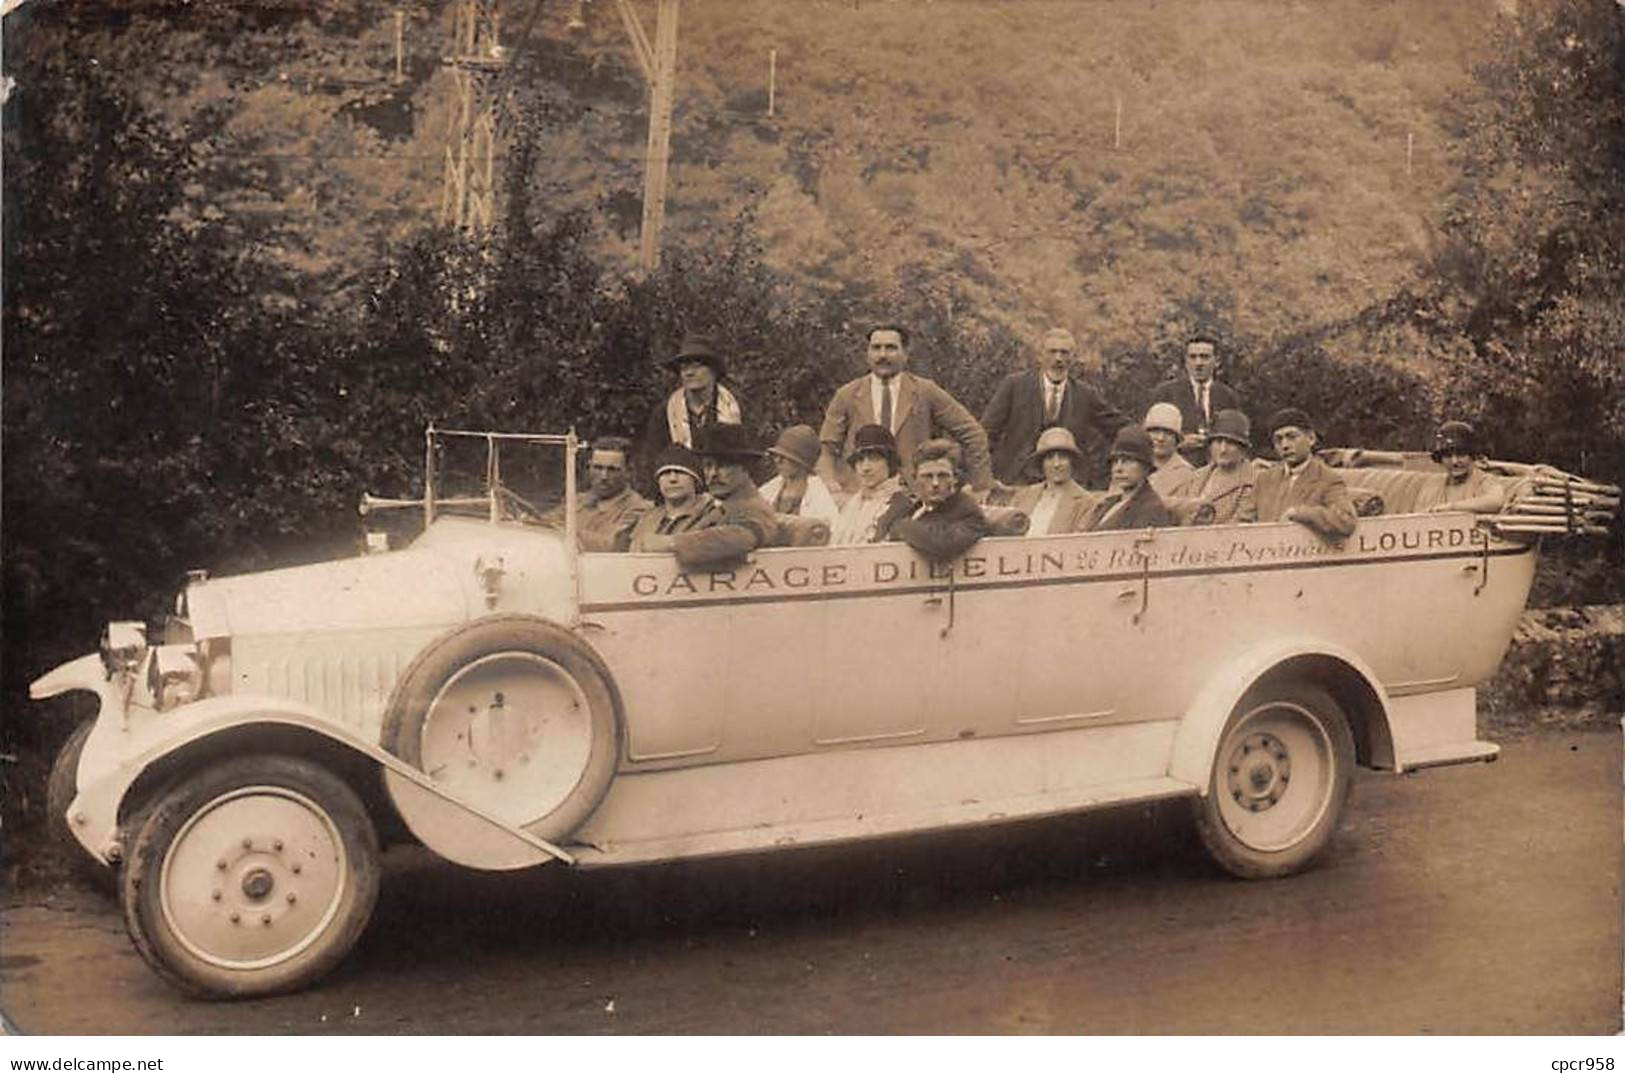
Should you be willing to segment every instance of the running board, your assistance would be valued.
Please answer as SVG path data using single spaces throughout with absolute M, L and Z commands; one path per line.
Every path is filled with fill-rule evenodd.
M 1087 787 L 1067 793 L 1046 793 L 1006 800 L 985 802 L 973 799 L 917 812 L 873 815 L 858 813 L 804 822 L 704 832 L 638 841 L 572 847 L 579 868 L 607 867 L 677 858 L 711 857 L 886 837 L 915 832 L 971 827 L 1093 809 L 1126 803 L 1196 795 L 1198 787 L 1165 775 Z
M 1407 755 L 1401 772 L 1409 772 L 1425 769 L 1473 763 L 1489 763 L 1498 759 L 1500 748 L 1497 744 L 1484 741 L 1473 741 L 1415 750 Z

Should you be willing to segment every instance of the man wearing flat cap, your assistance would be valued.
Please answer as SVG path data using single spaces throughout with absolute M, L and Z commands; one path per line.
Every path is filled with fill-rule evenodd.
M 778 524 L 768 504 L 761 497 L 748 468 L 763 455 L 742 426 L 735 424 L 716 424 L 700 429 L 696 453 L 703 461 L 704 479 L 709 492 L 723 510 L 717 524 L 652 539 L 650 550 L 664 550 L 668 545 L 684 569 L 704 569 L 737 561 L 755 548 L 773 543 L 778 534 Z
M 661 497 L 661 506 L 643 514 L 619 546 L 619 550 L 638 552 L 672 551 L 674 547 L 670 538 L 677 534 L 719 525 L 724 519 L 725 508 L 704 490 L 703 465 L 698 456 L 681 444 L 673 444 L 662 450 L 655 460 L 655 478 Z
M 1272 440 L 1280 459 L 1278 464 L 1264 468 L 1255 479 L 1254 494 L 1258 521 L 1290 521 L 1306 526 L 1327 540 L 1336 541 L 1348 538 L 1355 530 L 1357 515 L 1343 478 L 1313 454 L 1318 438 L 1310 418 L 1303 410 L 1290 406 L 1273 415 L 1269 424 Z
M 1090 532 L 1176 526 L 1179 522 L 1151 485 L 1149 479 L 1155 467 L 1151 441 L 1143 427 L 1130 425 L 1119 430 L 1110 451 L 1112 482 L 1110 491 L 1095 505 L 1085 525 Z
M 680 385 L 650 411 L 641 445 L 641 456 L 646 460 L 655 458 L 665 446 L 676 443 L 694 450 L 698 430 L 718 424 L 742 425 L 744 412 L 737 394 L 722 382 L 726 377 L 726 366 L 712 337 L 698 332 L 685 335 L 676 353 L 660 363 L 675 370 Z
M 1089 484 L 1104 480 L 1106 447 L 1118 429 L 1130 420 L 1107 400 L 1097 390 L 1071 373 L 1077 345 L 1071 332 L 1055 327 L 1044 334 L 1034 368 L 1009 374 L 1001 380 L 980 419 L 989 439 L 994 477 L 1007 485 L 1024 484 L 1023 460 L 1042 430 L 1051 427 L 1067 428 L 1079 449 L 1080 461 L 1074 476 L 1080 483 Z
M 987 435 L 974 416 L 945 390 L 932 381 L 908 372 L 908 331 L 901 325 L 881 324 L 867 332 L 865 354 L 871 373 L 842 385 L 831 399 L 818 437 L 823 447 L 818 472 L 832 489 L 837 486 L 849 492 L 856 490 L 857 480 L 844 460 L 851 454 L 857 429 L 877 423 L 894 435 L 905 483 L 912 485 L 912 469 L 917 449 L 928 439 L 946 436 L 960 445 L 971 487 L 983 492 L 993 483 Z

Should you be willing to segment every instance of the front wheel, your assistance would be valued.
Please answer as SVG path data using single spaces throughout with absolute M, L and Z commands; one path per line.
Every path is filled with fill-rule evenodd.
M 45 797 L 48 829 L 53 839 L 71 855 L 73 873 L 88 886 L 103 894 L 114 894 L 117 884 L 115 869 L 103 864 L 86 852 L 72 833 L 68 812 L 78 793 L 77 775 L 85 744 L 97 724 L 93 718 L 78 724 L 59 750 L 48 775 Z
M 137 950 L 161 978 L 187 993 L 212 998 L 257 996 L 301 988 L 323 976 L 343 959 L 363 931 L 376 901 L 379 883 L 378 842 L 372 823 L 356 793 L 324 767 L 288 756 L 249 756 L 231 760 L 183 779 L 159 799 L 141 822 L 124 875 L 122 895 L 127 928 Z
M 1223 869 L 1243 879 L 1286 876 L 1308 867 L 1330 843 L 1350 791 L 1355 747 L 1345 714 L 1334 697 L 1311 682 L 1291 680 L 1267 686 L 1247 696 L 1232 714 L 1221 737 L 1207 794 L 1195 802 L 1196 827 L 1208 852 Z

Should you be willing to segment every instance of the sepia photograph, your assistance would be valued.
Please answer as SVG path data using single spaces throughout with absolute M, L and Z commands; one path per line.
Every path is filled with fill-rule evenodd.
M 933 1037 L 945 1067 L 968 1061 L 940 1037 L 1043 1036 L 1081 1047 L 1211 1036 L 1232 1048 L 1297 1037 L 1477 1038 L 1493 1069 L 1613 1070 L 1622 1019 L 1625 833 L 1625 0 L 3 0 L 3 314 L 0 318 L 0 1050 L 55 1036 L 56 1069 L 217 1068 L 233 1051 L 128 1037 L 840 1037 Z M 1495 1065 L 1485 1037 L 1549 1038 L 1527 1063 Z M 1284 1060 L 1353 1061 L 1343 1044 L 1298 1040 Z M 470 1051 L 390 1049 L 412 1069 L 455 1064 Z

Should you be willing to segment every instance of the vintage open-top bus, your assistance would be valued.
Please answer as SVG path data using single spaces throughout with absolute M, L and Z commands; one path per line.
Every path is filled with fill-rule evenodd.
M 115 869 L 133 942 L 160 976 L 189 992 L 217 997 L 260 994 L 307 985 L 342 959 L 366 925 L 378 891 L 380 845 L 410 839 L 473 869 L 511 869 L 557 861 L 584 868 L 761 850 L 1000 821 L 1159 798 L 1189 797 L 1203 842 L 1220 866 L 1242 877 L 1285 875 L 1309 865 L 1333 835 L 1356 764 L 1393 771 L 1495 758 L 1497 748 L 1476 735 L 1475 687 L 1496 671 L 1533 582 L 1539 534 L 1596 527 L 1617 511 L 1618 491 L 1531 466 L 1515 505 L 1493 520 L 1459 512 L 1364 516 L 1351 539 L 1329 544 L 1298 524 L 1272 523 L 984 539 L 953 563 L 932 565 L 902 544 L 763 548 L 726 570 L 684 571 L 670 554 L 582 554 L 574 537 L 576 437 L 430 431 L 423 532 L 401 550 L 236 577 L 193 576 L 160 640 L 136 623 L 111 623 L 99 649 L 36 680 L 35 698 L 84 689 L 99 697 L 99 714 L 68 742 L 53 776 L 52 806 L 92 858 Z M 497 456 L 512 442 L 564 448 L 564 529 L 545 528 L 503 484 Z M 481 496 L 437 499 L 432 479 L 435 444 L 453 436 L 483 440 L 490 459 Z M 1371 470 L 1365 488 L 1414 478 Z

